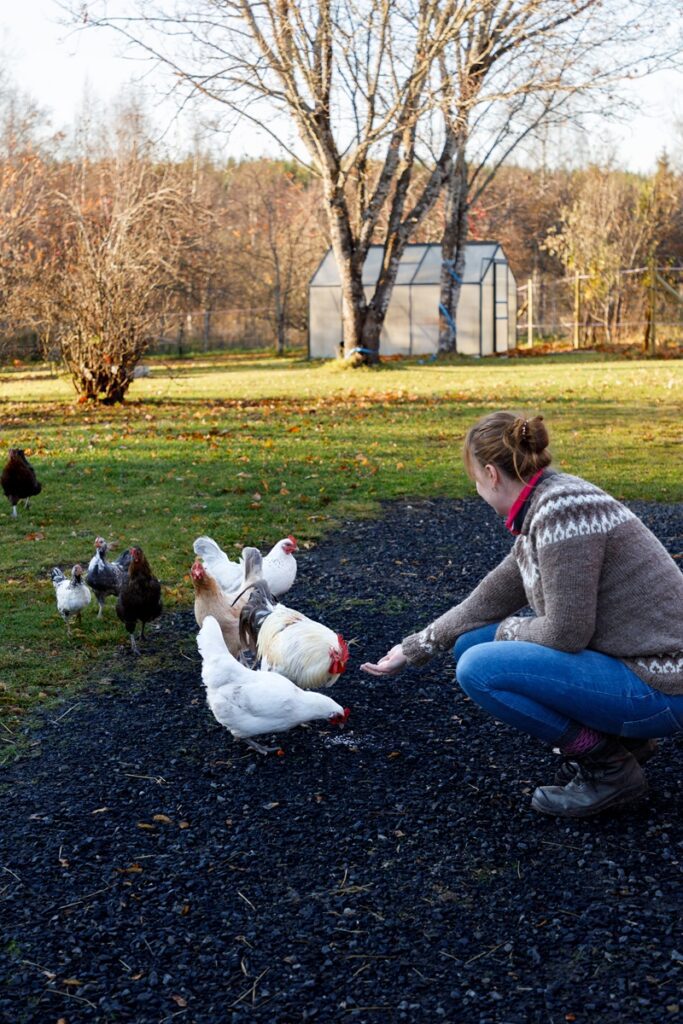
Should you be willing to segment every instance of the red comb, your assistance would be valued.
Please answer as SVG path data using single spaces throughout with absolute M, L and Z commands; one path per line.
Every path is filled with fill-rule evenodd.
M 297 542 L 296 538 L 292 535 L 289 535 L 287 539 L 293 544 L 296 549 L 297 546 Z

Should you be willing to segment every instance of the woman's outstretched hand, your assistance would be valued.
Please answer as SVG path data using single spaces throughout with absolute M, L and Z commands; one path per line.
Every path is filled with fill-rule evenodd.
M 376 663 L 363 663 L 360 667 L 361 670 L 373 675 L 379 676 L 392 675 L 399 673 L 407 664 L 407 658 L 403 653 L 401 644 L 397 644 L 389 651 Z

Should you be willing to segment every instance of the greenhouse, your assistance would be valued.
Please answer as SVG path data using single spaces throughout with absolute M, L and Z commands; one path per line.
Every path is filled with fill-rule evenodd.
M 516 283 L 501 245 L 493 241 L 474 241 L 467 245 L 464 271 L 456 321 L 456 351 L 461 354 L 481 356 L 504 352 L 516 344 Z M 414 244 L 407 246 L 400 263 L 380 340 L 380 355 L 431 355 L 438 351 L 441 256 L 441 246 L 436 244 Z M 309 353 L 312 358 L 329 358 L 339 354 L 343 341 L 340 275 L 334 255 L 330 248 L 311 279 L 309 290 Z M 383 246 L 370 246 L 363 273 L 363 281 L 367 299 L 372 296 L 381 266 Z

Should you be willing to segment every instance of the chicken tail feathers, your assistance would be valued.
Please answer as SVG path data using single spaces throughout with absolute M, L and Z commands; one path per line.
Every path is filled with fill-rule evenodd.
M 54 586 L 57 587 L 58 585 L 66 580 L 66 577 L 62 570 L 58 567 L 54 567 L 51 571 L 51 578 Z
M 239 630 L 240 642 L 244 648 L 248 648 L 255 652 L 259 632 L 263 622 L 272 612 L 275 606 L 275 601 L 265 580 L 261 579 L 255 582 L 248 600 L 240 611 Z
M 230 669 L 233 663 L 237 664 L 226 646 L 221 629 L 216 619 L 212 616 L 206 616 L 197 636 L 197 646 L 202 659 L 202 679 L 208 690 L 218 687 L 229 681 Z
M 203 558 L 207 559 L 219 557 L 224 554 L 216 542 L 208 536 L 201 536 L 196 538 L 193 544 L 194 553 Z
M 254 547 L 245 547 L 242 551 L 244 580 L 243 583 L 244 588 L 252 586 L 258 581 L 263 580 L 263 561 L 261 553 L 259 549 Z

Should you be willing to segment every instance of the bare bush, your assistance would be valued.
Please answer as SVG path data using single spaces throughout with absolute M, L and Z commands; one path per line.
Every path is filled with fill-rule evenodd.
M 152 339 L 160 314 L 179 307 L 193 290 L 187 284 L 203 262 L 202 237 L 208 214 L 193 201 L 191 191 L 176 168 L 159 167 L 133 153 L 121 160 L 105 161 L 94 167 L 83 164 L 73 174 L 67 188 L 52 193 L 50 215 L 56 239 L 49 269 L 34 286 L 38 318 L 60 349 L 79 396 L 109 404 L 122 401 L 133 378 L 134 369 Z

